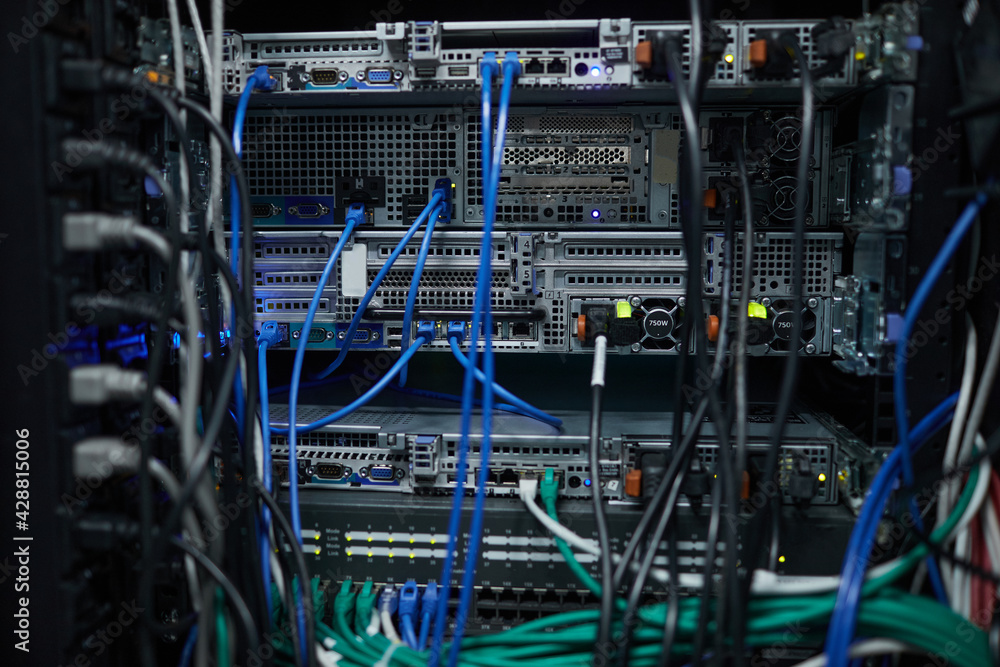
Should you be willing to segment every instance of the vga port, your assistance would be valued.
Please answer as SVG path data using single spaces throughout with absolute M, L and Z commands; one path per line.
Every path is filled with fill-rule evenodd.
M 314 85 L 334 85 L 340 81 L 340 74 L 338 70 L 334 68 L 325 68 L 321 69 L 313 69 L 310 73 L 310 79 Z
M 251 205 L 252 213 L 252 217 L 256 219 L 264 219 L 272 217 L 280 213 L 280 208 L 270 203 L 255 203 Z
M 382 68 L 376 68 L 374 69 L 368 69 L 366 74 L 367 80 L 371 83 L 391 83 L 393 76 L 392 69 Z
M 394 466 L 388 465 L 370 465 L 368 471 L 368 476 L 371 481 L 393 481 L 396 475 Z
M 329 213 L 329 208 L 320 203 L 302 203 L 288 208 L 288 213 L 296 217 L 306 219 L 318 218 Z

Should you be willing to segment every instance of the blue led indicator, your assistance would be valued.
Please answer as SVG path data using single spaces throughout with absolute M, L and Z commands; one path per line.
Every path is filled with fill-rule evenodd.
M 597 209 L 592 209 L 591 214 L 592 218 L 596 219 L 600 218 L 601 214 L 601 211 Z
M 590 72 L 592 76 L 597 77 L 601 75 L 601 68 L 598 66 L 593 66 L 590 71 Z
M 584 484 L 586 487 L 590 487 L 592 483 L 590 479 L 586 479 L 584 480 Z

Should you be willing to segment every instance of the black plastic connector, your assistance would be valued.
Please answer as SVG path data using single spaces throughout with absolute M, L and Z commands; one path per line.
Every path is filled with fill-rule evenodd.
M 796 454 L 793 458 L 791 471 L 788 480 L 787 492 L 798 509 L 803 510 L 808 507 L 818 491 L 818 481 L 808 458 L 801 454 Z
M 751 76 L 755 79 L 791 79 L 795 74 L 795 61 L 793 56 L 781 43 L 786 36 L 794 37 L 793 33 L 783 33 L 779 31 L 773 31 L 763 34 L 758 34 L 758 38 L 766 41 L 766 59 L 764 63 L 751 69 Z
M 646 452 L 641 454 L 639 465 L 642 475 L 642 498 L 644 502 L 648 503 L 652 501 L 656 491 L 663 479 L 670 461 L 670 455 L 666 452 Z
M 695 513 L 699 511 L 703 503 L 704 496 L 710 493 L 710 477 L 709 472 L 698 457 L 694 457 L 691 461 L 687 472 L 681 486 L 681 491 L 688 500 Z
M 599 335 L 607 336 L 613 316 L 613 307 L 609 305 L 586 305 L 581 308 L 580 318 L 583 322 L 583 326 L 578 326 L 577 332 L 578 338 L 586 347 L 592 347 Z
M 843 66 L 844 62 L 855 43 L 855 38 L 853 33 L 843 17 L 834 16 L 812 27 L 812 38 L 816 56 L 825 60 L 824 64 L 816 68 L 813 72 L 814 76 L 824 76 L 837 73 Z

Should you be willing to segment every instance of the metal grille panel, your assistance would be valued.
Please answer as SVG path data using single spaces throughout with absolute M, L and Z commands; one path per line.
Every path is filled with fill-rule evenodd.
M 457 270 L 425 269 L 421 277 L 420 291 L 431 290 L 450 290 L 475 289 L 477 270 Z M 388 272 L 380 285 L 380 289 L 409 289 L 413 275 L 413 271 L 393 269 Z M 510 272 L 506 270 L 492 271 L 492 285 L 494 289 L 508 287 L 510 278 Z M 368 283 L 370 287 L 378 271 L 368 271 Z
M 422 184 L 454 171 L 458 163 L 458 133 L 455 129 L 458 118 L 452 115 L 421 114 L 419 118 L 406 114 L 385 114 L 384 110 L 369 113 L 323 112 L 297 114 L 268 112 L 247 114 L 244 162 L 251 196 L 335 195 L 335 181 L 338 176 L 377 175 L 386 177 L 387 220 L 403 222 L 402 199 L 404 195 L 424 194 Z
M 755 249 L 752 288 L 755 294 L 775 293 L 782 294 L 790 293 L 793 267 L 792 256 L 793 239 L 789 237 L 779 237 L 769 236 L 767 245 Z M 832 290 L 834 254 L 834 241 L 829 239 L 806 238 L 805 245 L 803 284 L 803 294 L 828 294 Z M 741 288 L 743 277 L 743 258 L 737 255 L 735 262 L 734 293 L 738 293 Z

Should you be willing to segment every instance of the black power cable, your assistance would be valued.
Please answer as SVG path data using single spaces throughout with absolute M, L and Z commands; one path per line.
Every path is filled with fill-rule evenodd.
M 790 339 L 792 343 L 781 384 L 763 470 L 765 480 L 773 480 L 777 471 L 777 463 L 785 425 L 791 406 L 799 371 L 799 348 L 801 340 L 804 242 L 806 206 L 808 200 L 810 161 L 812 154 L 814 123 L 814 96 L 808 62 L 795 36 L 784 32 L 779 40 L 795 54 L 802 86 L 802 136 L 796 174 L 797 185 L 793 231 L 792 269 L 792 310 Z M 772 503 L 766 503 L 750 520 L 746 553 L 748 566 L 741 587 L 742 599 L 748 599 L 750 586 L 761 555 L 761 544 L 773 510 Z M 733 629 L 733 650 L 742 653 L 745 627 L 743 623 Z
M 715 477 L 712 489 L 709 526 L 706 541 L 706 550 L 703 585 L 697 623 L 693 640 L 692 663 L 695 667 L 701 664 L 708 624 L 709 606 L 706 602 L 711 598 L 721 519 L 721 509 L 724 499 L 731 512 L 735 506 L 732 481 L 734 475 L 730 450 L 719 447 L 717 459 L 722 466 L 721 474 Z M 717 351 L 725 353 L 728 343 L 727 336 L 731 314 L 731 296 L 733 277 L 736 209 L 731 191 L 726 196 L 723 242 L 723 261 L 722 300 Z M 717 638 L 721 636 L 722 626 L 726 606 L 721 599 L 717 607 Z M 734 556 L 731 560 L 727 558 L 724 562 L 729 571 L 729 580 L 734 581 L 736 577 L 736 561 Z M 732 525 L 729 521 L 726 540 L 728 557 L 728 545 L 732 543 Z M 716 645 L 716 654 L 720 653 Z M 717 429 L 724 428 L 717 425 Z
M 658 658 L 658 667 L 668 667 L 676 635 L 679 618 L 679 595 L 678 578 L 679 580 L 677 533 L 676 526 L 672 526 L 668 540 L 669 557 L 668 568 L 670 579 L 668 583 L 668 605 L 664 623 L 664 628 L 660 654 Z
M 123 146 L 115 146 L 100 142 L 92 144 L 82 139 L 63 143 L 67 153 L 89 156 L 143 173 L 156 184 L 163 196 L 167 218 L 165 226 L 171 236 L 171 243 L 176 250 L 180 245 L 180 230 L 174 222 L 179 212 L 175 193 L 154 164 L 145 156 Z M 168 263 L 162 300 L 157 318 L 152 350 L 147 368 L 147 390 L 143 397 L 140 410 L 140 423 L 146 423 L 151 418 L 153 403 L 152 392 L 159 383 L 165 361 L 166 337 L 168 320 L 173 307 L 173 297 L 179 271 L 179 255 L 176 251 Z M 149 474 L 149 462 L 152 457 L 149 435 L 145 429 L 140 429 L 138 437 L 140 450 L 139 484 L 140 502 L 140 543 L 142 547 L 142 565 L 144 572 L 152 570 L 153 564 L 150 547 L 153 541 L 152 481 Z M 147 627 L 143 624 L 140 628 L 140 648 L 144 664 L 156 666 L 156 657 Z M 143 599 L 140 591 L 140 604 L 146 608 L 152 610 L 150 598 Z M 142 618 L 152 621 L 151 612 Z
M 194 186 L 195 167 L 187 134 L 175 104 L 193 112 L 216 137 L 225 150 L 231 169 L 235 176 L 242 205 L 243 233 L 240 239 L 233 239 L 232 244 L 243 241 L 242 292 L 235 291 L 235 284 L 230 285 L 234 299 L 243 296 L 245 318 L 238 318 L 234 326 L 246 360 L 247 382 L 243 429 L 245 443 L 252 441 L 256 427 L 255 421 L 258 385 L 254 339 L 249 333 L 251 326 L 250 315 L 253 311 L 253 269 L 252 222 L 247 185 L 241 164 L 220 124 L 201 106 L 181 96 L 174 96 L 174 102 L 154 88 L 149 95 L 162 108 L 173 124 Z M 252 514 L 238 520 L 244 530 L 229 533 L 243 543 L 238 545 L 233 539 L 227 539 L 228 560 L 233 563 L 244 562 L 248 567 L 241 568 L 243 584 L 260 619 L 266 621 L 266 590 L 261 590 L 255 573 L 261 570 L 257 551 L 248 541 L 257 533 Z M 232 458 L 228 438 L 224 438 L 222 451 L 224 464 L 223 491 L 228 501 L 233 502 L 236 496 L 236 461 Z M 200 224 L 199 229 L 199 245 L 207 266 L 212 247 L 207 232 L 207 224 Z M 206 279 L 211 318 L 217 318 L 217 297 L 212 280 Z M 244 471 L 255 471 L 252 447 L 247 444 L 242 448 L 243 457 L 242 466 Z M 210 349 L 215 351 L 217 332 L 209 341 Z M 228 267 L 221 266 L 216 262 L 216 271 L 228 271 Z M 248 563 L 238 554 L 248 554 Z M 236 355 L 237 347 L 230 353 Z M 215 332 L 214 326 L 208 333 Z
M 170 536 L 170 543 L 192 556 L 199 566 L 203 569 L 222 587 L 242 626 L 245 640 L 250 648 L 259 646 L 259 633 L 250 611 L 240 593 L 232 582 L 218 566 L 200 551 L 188 543 L 174 536 Z
M 308 664 L 313 665 L 315 661 L 315 652 L 312 648 L 316 645 L 313 601 L 311 596 L 310 579 L 302 550 L 298 546 L 298 541 L 287 518 L 282 512 L 276 501 L 259 480 L 253 479 L 251 483 L 254 489 L 263 502 L 270 510 L 290 546 L 295 568 L 298 574 L 302 600 L 302 607 L 304 611 L 307 645 L 311 648 L 308 652 Z M 290 615 L 294 613 L 295 607 L 293 596 L 292 605 L 288 607 Z M 297 625 L 293 621 L 290 625 Z
M 599 335 L 595 341 L 593 371 L 591 380 L 592 394 L 589 433 L 588 455 L 591 495 L 600 551 L 600 565 L 602 590 L 600 604 L 599 629 L 593 655 L 594 664 L 604 664 L 605 655 L 611 648 L 611 627 L 613 618 L 616 589 L 614 585 L 614 577 L 608 525 L 601 491 L 600 456 L 603 396 L 607 339 L 605 335 Z

